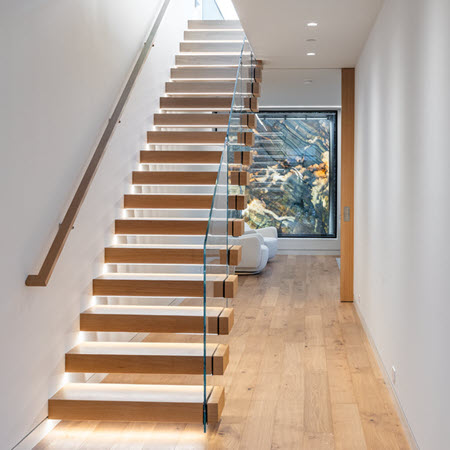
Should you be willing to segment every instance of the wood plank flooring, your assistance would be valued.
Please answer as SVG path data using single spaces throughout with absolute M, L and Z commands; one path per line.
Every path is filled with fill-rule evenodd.
M 238 278 L 241 285 L 237 298 L 230 300 L 230 306 L 235 307 L 236 321 L 230 336 L 211 336 L 208 342 L 227 342 L 230 346 L 230 360 L 225 376 L 215 377 L 214 384 L 226 386 L 226 404 L 221 423 L 203 433 L 202 426 L 177 424 L 86 422 L 61 422 L 37 445 L 35 449 L 229 449 L 262 450 L 266 449 L 343 450 L 382 450 L 409 449 L 402 427 L 376 361 L 352 304 L 339 302 L 339 270 L 334 257 L 320 256 L 278 256 L 261 275 Z M 137 375 L 115 374 L 106 376 L 105 382 L 164 383 L 182 383 L 201 384 L 201 377 L 178 375 Z M 170 335 L 155 334 L 147 336 L 146 341 L 168 341 L 200 342 L 200 335 Z M 189 299 L 184 304 L 198 304 L 198 300 Z

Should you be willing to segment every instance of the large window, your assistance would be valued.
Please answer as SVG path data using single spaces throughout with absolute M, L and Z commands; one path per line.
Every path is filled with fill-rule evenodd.
M 251 183 L 247 190 L 248 200 L 248 207 L 243 216 L 251 228 L 260 228 L 270 226 L 276 227 L 280 237 L 311 237 L 332 238 L 336 237 L 337 147 L 337 115 L 336 111 L 310 112 L 291 112 L 265 111 L 257 114 L 256 144 L 254 151 L 254 162 L 250 169 L 251 175 Z

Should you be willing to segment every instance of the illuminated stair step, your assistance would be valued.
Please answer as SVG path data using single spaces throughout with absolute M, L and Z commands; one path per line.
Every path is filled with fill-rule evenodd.
M 172 208 L 177 209 L 210 209 L 212 205 L 213 195 L 177 195 L 157 194 L 153 195 L 143 194 L 128 194 L 124 196 L 124 208 L 159 208 L 168 209 Z M 243 210 L 246 206 L 246 199 L 245 195 L 228 195 L 228 208 Z M 226 195 L 216 194 L 214 205 L 216 209 L 220 207 L 227 208 Z
M 152 144 L 172 144 L 170 143 L 179 144 L 224 144 L 227 133 L 226 132 L 208 131 L 149 131 L 147 134 L 147 143 Z
M 175 56 L 175 63 L 177 67 L 184 66 L 232 66 L 237 68 L 241 60 L 242 62 L 242 66 L 252 66 L 255 61 L 248 55 L 242 55 L 242 61 L 240 53 L 228 54 L 216 54 L 218 55 L 210 54 L 183 54 Z
M 177 113 L 169 114 L 154 114 L 154 125 L 162 127 L 178 126 L 179 127 L 216 127 L 227 128 L 230 119 L 229 114 L 221 113 L 217 114 L 205 113 Z M 252 114 L 241 114 L 239 118 L 232 118 L 231 126 L 248 127 L 253 129 L 256 128 L 256 117 Z M 191 82 L 178 81 L 172 84 L 178 84 L 191 83 Z
M 237 30 L 243 30 L 239 20 L 188 20 L 188 29 L 193 30 L 224 30 L 228 29 Z
M 164 306 L 116 305 L 95 305 L 83 312 L 80 318 L 80 331 L 109 332 L 163 333 L 203 333 L 204 320 L 203 316 L 204 312 L 203 307 Z M 234 321 L 234 312 L 232 308 L 212 307 L 206 307 L 206 327 L 208 333 L 224 335 L 231 331 Z
M 182 96 L 162 97 L 160 99 L 160 108 L 163 110 L 200 110 L 223 111 L 229 111 L 232 104 L 232 95 L 224 95 L 222 96 L 198 96 L 186 97 Z M 255 112 L 258 112 L 258 101 L 256 97 L 247 97 L 242 99 L 243 106 L 244 110 Z
M 200 80 L 200 79 L 207 80 L 215 79 L 226 80 L 230 80 L 232 81 L 236 79 L 236 68 L 230 67 L 179 67 L 171 69 L 171 79 Z M 253 79 L 258 82 L 262 82 L 262 71 L 260 67 L 253 68 L 247 67 L 243 67 L 239 74 L 242 80 L 249 80 Z
M 202 53 L 230 53 L 241 52 L 242 48 L 242 40 L 232 41 L 222 41 L 200 42 L 197 41 L 183 42 L 180 43 L 180 52 L 185 53 L 191 52 Z M 244 48 L 244 53 L 248 53 L 250 50 L 248 43 Z
M 206 274 L 206 288 L 204 285 L 204 276 L 201 274 L 135 274 L 121 273 L 119 274 L 109 274 L 98 277 L 93 280 L 93 296 L 167 296 L 172 297 L 176 296 L 183 297 L 203 297 L 205 287 L 207 297 L 215 297 L 234 298 L 237 292 L 238 283 L 236 275 Z
M 157 184 L 180 185 L 215 185 L 216 183 L 218 172 L 204 172 L 198 171 L 194 172 L 174 171 L 137 171 L 132 173 L 132 183 L 135 185 Z M 244 185 L 248 184 L 248 173 L 244 171 L 234 171 L 230 173 L 230 183 L 236 185 Z
M 171 94 L 198 94 L 202 95 L 207 94 L 229 94 L 234 92 L 235 88 L 235 83 L 231 81 L 179 81 L 166 82 L 166 93 Z M 240 94 L 251 94 L 257 96 L 260 94 L 260 87 L 259 83 L 245 82 L 243 85 L 239 84 L 237 88 Z
M 87 383 L 83 384 L 70 383 L 66 385 L 55 394 L 49 401 L 48 418 L 62 420 L 88 420 L 173 422 L 178 423 L 203 423 L 203 403 L 204 393 L 203 386 L 184 386 L 117 384 L 104 383 L 100 384 Z M 207 387 L 207 419 L 210 424 L 217 423 L 220 418 L 224 404 L 224 389 L 220 387 Z
M 204 252 L 204 246 L 200 245 L 182 246 L 170 246 L 166 245 L 154 246 L 114 246 L 105 248 L 105 263 L 138 264 L 203 264 Z M 225 245 L 206 245 L 206 257 L 216 257 L 223 258 L 218 262 L 224 264 L 224 258 L 223 254 L 226 249 Z M 233 246 L 229 245 L 229 265 L 238 265 L 241 258 L 241 246 L 237 245 Z
M 95 373 L 141 373 L 164 374 L 203 374 L 204 368 L 204 347 L 202 343 L 172 343 L 138 342 L 82 342 L 65 354 L 65 372 Z M 223 375 L 229 361 L 229 350 L 228 345 L 212 343 L 207 343 L 206 348 L 206 373 L 213 375 Z
M 184 41 L 219 41 L 223 40 L 227 41 L 232 40 L 241 40 L 241 43 L 245 36 L 244 32 L 241 30 L 236 30 L 230 29 L 232 30 L 188 30 L 184 32 Z
M 156 218 L 142 219 L 129 218 L 125 219 L 117 219 L 115 222 L 115 234 L 119 234 L 124 235 L 129 234 L 140 235 L 138 234 L 149 235 L 153 234 L 162 235 L 205 235 L 209 224 L 209 233 L 213 235 L 224 236 L 227 234 L 236 237 L 241 236 L 244 232 L 244 223 L 243 219 L 230 219 L 226 224 L 226 220 L 221 218 L 213 218 L 210 222 L 207 218 L 203 219 L 174 219 Z

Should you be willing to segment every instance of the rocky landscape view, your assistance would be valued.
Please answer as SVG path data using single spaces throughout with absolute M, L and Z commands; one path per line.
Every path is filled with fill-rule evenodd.
M 280 236 L 309 236 L 334 234 L 334 213 L 330 205 L 330 147 L 332 136 L 332 122 L 325 117 L 306 119 L 279 113 L 259 113 L 253 165 L 251 167 L 251 183 L 247 189 L 248 207 L 244 212 L 244 218 L 251 228 L 258 228 L 270 226 L 276 227 Z M 331 203 L 334 208 L 334 200 L 332 195 Z

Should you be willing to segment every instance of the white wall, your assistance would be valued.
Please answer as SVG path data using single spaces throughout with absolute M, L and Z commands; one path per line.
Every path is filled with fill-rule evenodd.
M 294 68 L 290 69 L 265 67 L 263 72 L 262 95 L 260 101 L 260 108 L 267 108 L 279 106 L 288 107 L 301 107 L 324 108 L 331 107 L 338 108 L 341 104 L 341 71 L 338 69 L 304 69 Z M 306 85 L 305 81 L 312 81 Z
M 0 191 L 2 210 L 0 225 L 0 283 L 1 287 L 0 320 L 1 359 L 0 448 L 11 448 L 47 415 L 47 400 L 63 382 L 64 354 L 78 339 L 79 313 L 90 304 L 92 278 L 102 272 L 104 246 L 111 243 L 113 220 L 119 216 L 123 195 L 129 188 L 131 171 L 137 167 L 138 152 L 145 143 L 145 133 L 150 126 L 177 50 L 189 17 L 194 17 L 194 1 L 172 0 L 148 60 L 111 142 L 53 275 L 47 288 L 29 288 L 23 283 L 28 274 L 37 272 L 62 217 L 144 41 L 162 1 L 157 0 L 83 0 L 62 2 L 57 0 L 16 1 L 0 3 L 0 99 L 0 144 L 1 158 Z
M 355 296 L 361 295 L 360 308 L 386 368 L 397 367 L 396 392 L 420 448 L 424 450 L 442 450 L 450 446 L 449 410 L 450 343 L 450 293 L 449 284 L 450 258 L 450 210 L 449 191 L 450 151 L 449 141 L 450 67 L 450 2 L 446 0 L 387 0 L 357 65 L 356 110 L 355 225 Z

